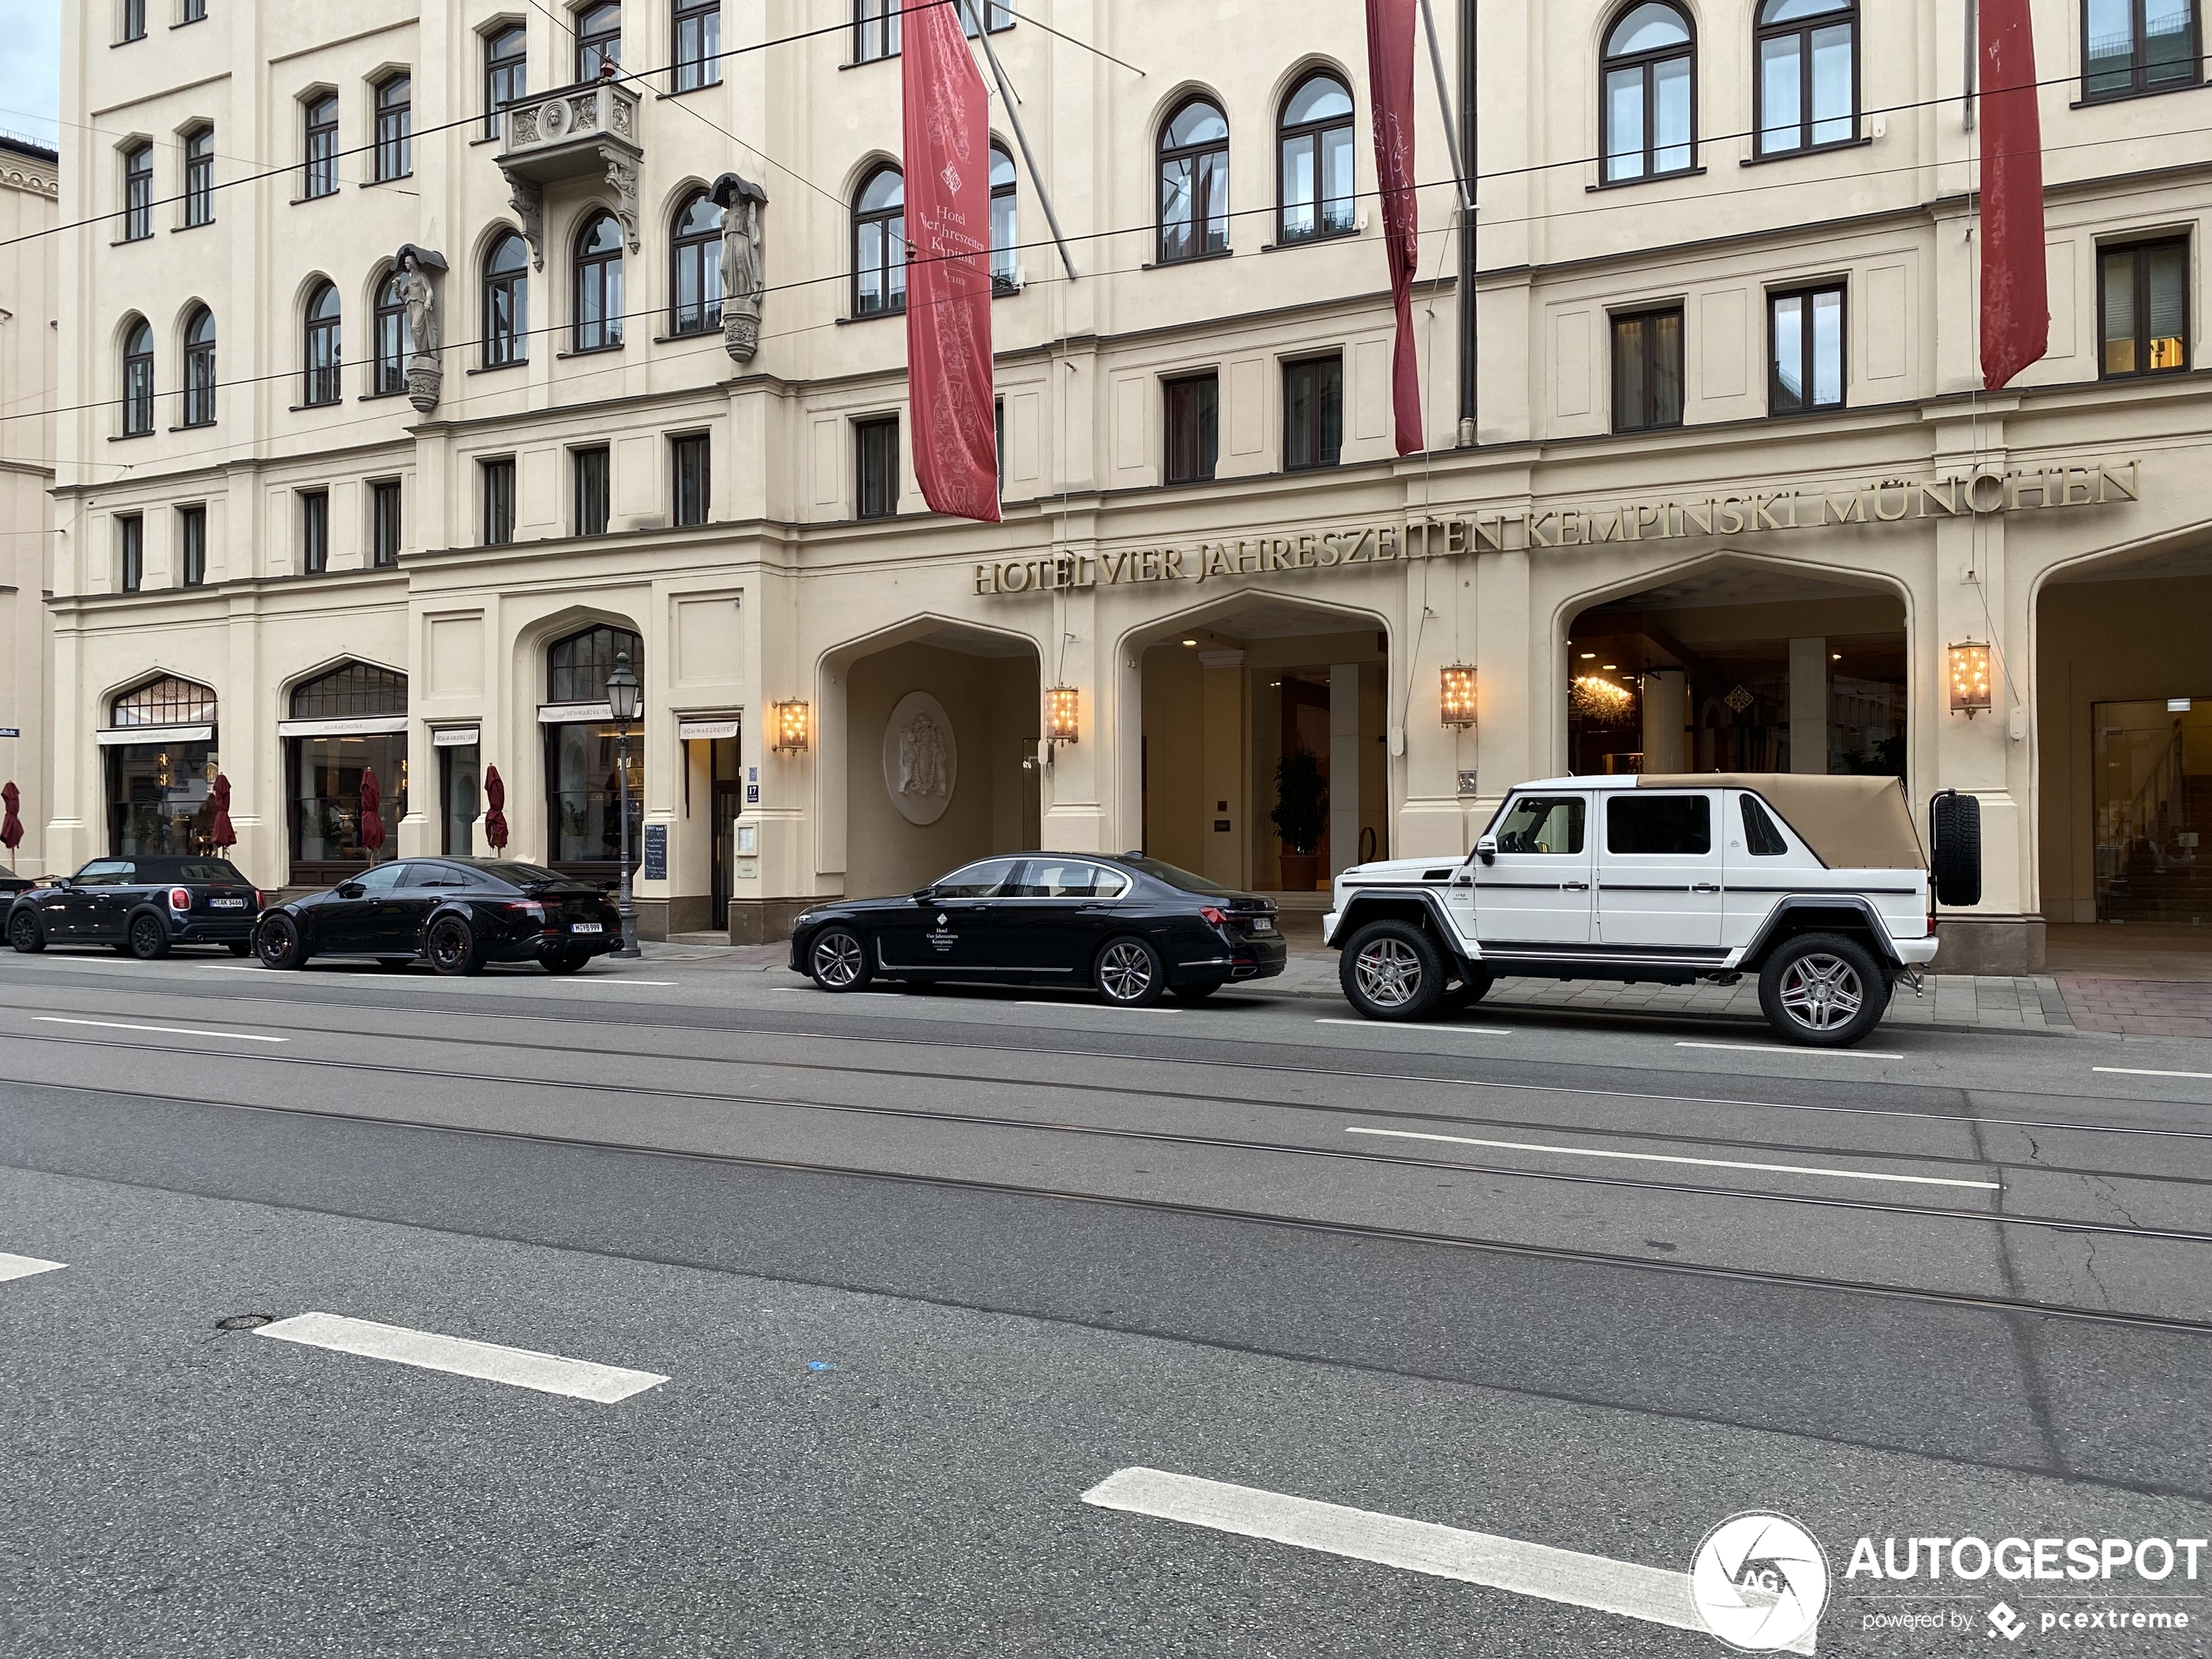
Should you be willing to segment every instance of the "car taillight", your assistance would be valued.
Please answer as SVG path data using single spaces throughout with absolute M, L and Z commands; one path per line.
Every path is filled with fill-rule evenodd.
M 191 894 L 187 889 L 181 887 L 174 887 L 170 890 L 169 898 L 170 908 L 178 911 L 185 911 L 191 907 Z
M 525 920 L 543 922 L 547 917 L 547 907 L 540 901 L 526 900 L 508 902 L 502 907 L 505 913 Z
M 259 889 L 253 890 L 253 901 L 254 910 L 258 912 L 265 907 L 265 897 Z
M 1201 914 L 1205 921 L 1217 927 L 1226 926 L 1228 920 L 1226 914 L 1217 907 L 1210 906 L 1201 906 Z

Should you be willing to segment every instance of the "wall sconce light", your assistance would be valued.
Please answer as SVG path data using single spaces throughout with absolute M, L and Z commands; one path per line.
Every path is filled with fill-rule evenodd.
M 1476 692 L 1477 687 L 1477 671 L 1473 665 L 1456 664 L 1441 669 L 1441 723 L 1447 729 L 1465 730 L 1474 726 L 1477 722 Z
M 773 751 L 778 753 L 804 753 L 808 748 L 809 724 L 809 705 L 803 698 L 776 702 L 772 705 L 774 738 Z
M 1992 651 L 1989 644 L 1968 641 L 1950 645 L 1950 707 L 1953 713 L 1963 712 L 1971 719 L 1975 713 L 1990 711 L 1993 706 Z
M 1050 744 L 1076 745 L 1079 740 L 1080 721 L 1080 695 L 1077 688 L 1056 685 L 1047 691 L 1047 714 L 1046 739 Z

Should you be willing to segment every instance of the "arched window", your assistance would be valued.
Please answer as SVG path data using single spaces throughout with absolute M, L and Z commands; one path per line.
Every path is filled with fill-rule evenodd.
M 184 338 L 184 402 L 182 424 L 189 428 L 212 425 L 216 419 L 216 330 L 211 311 L 203 307 L 197 308 L 187 320 Z
M 1017 222 L 1017 174 L 1011 156 L 995 142 L 991 147 L 990 174 L 991 197 L 991 267 L 995 293 L 1010 293 L 1019 290 L 1019 243 Z
M 217 695 L 209 686 L 165 675 L 115 698 L 111 708 L 111 732 L 100 745 L 105 776 L 110 857 L 125 858 L 155 855 L 220 856 L 212 840 L 215 819 L 212 787 L 219 769 Z M 138 741 L 117 738 L 125 730 L 135 732 Z
M 1602 75 L 1604 182 L 1611 184 L 1688 171 L 1695 163 L 1694 39 L 1686 17 L 1672 4 L 1649 0 L 1629 8 L 1606 37 Z
M 613 214 L 603 211 L 585 223 L 577 243 L 575 276 L 574 350 L 582 352 L 619 347 L 624 340 L 623 232 Z
M 484 266 L 483 326 L 484 366 L 499 368 L 527 360 L 528 318 L 528 253 L 523 237 L 509 230 L 493 246 Z
M 1229 128 L 1217 106 L 1204 98 L 1194 98 L 1180 107 L 1162 130 L 1159 146 L 1159 262 L 1167 263 L 1229 252 Z
M 545 724 L 549 862 L 596 877 L 612 873 L 604 867 L 617 866 L 622 846 L 623 748 L 617 728 L 606 716 L 607 683 L 621 653 L 627 653 L 630 670 L 642 684 L 649 683 L 642 639 L 631 631 L 602 624 L 561 639 L 548 650 L 548 703 L 570 705 L 563 722 Z M 628 746 L 629 845 L 633 855 L 641 845 L 644 743 L 633 740 Z
M 1855 0 L 1764 0 L 1757 19 L 1757 152 L 1764 156 L 1851 142 L 1857 137 L 1858 89 Z
M 628 652 L 631 671 L 643 680 L 644 660 L 641 637 L 632 631 L 602 624 L 568 637 L 554 644 L 548 651 L 548 702 L 555 704 L 596 704 L 607 700 L 607 678 L 615 671 L 617 653 Z
M 577 53 L 577 79 L 582 83 L 597 79 L 604 68 L 618 71 L 621 58 L 622 14 L 619 0 L 607 0 L 603 3 L 584 6 L 575 14 L 574 32 Z
M 708 333 L 721 327 L 721 212 L 704 191 L 690 198 L 675 216 L 671 232 L 671 304 L 670 333 L 675 336 Z
M 154 370 L 153 338 L 151 327 L 142 318 L 132 322 L 125 335 L 122 383 L 123 430 L 126 435 L 142 435 L 152 433 L 154 416 Z
M 1279 133 L 1279 205 L 1278 242 L 1286 243 L 1350 233 L 1355 229 L 1353 105 L 1350 90 L 1337 75 L 1324 71 L 1307 76 L 1293 91 L 1284 106 Z
M 217 693 L 206 686 L 172 676 L 157 678 L 113 699 L 111 725 L 113 728 L 213 724 L 219 716 Z
M 304 402 L 309 406 L 336 403 L 341 398 L 340 377 L 341 363 L 341 301 L 335 287 L 327 280 L 318 284 L 308 298 L 305 314 L 304 351 Z
M 384 395 L 403 392 L 407 386 L 407 361 L 411 347 L 397 270 L 389 272 L 376 288 L 373 319 L 374 394 Z
M 212 204 L 214 142 L 212 128 L 202 126 L 192 133 L 185 141 L 184 175 L 184 223 L 187 227 L 210 224 L 213 219 Z
M 289 702 L 293 718 L 332 718 L 401 715 L 408 711 L 408 682 L 406 674 L 368 664 L 354 661 L 294 687 Z
M 857 318 L 904 310 L 907 282 L 902 175 L 896 168 L 886 165 L 869 175 L 856 200 L 853 220 L 853 314 Z

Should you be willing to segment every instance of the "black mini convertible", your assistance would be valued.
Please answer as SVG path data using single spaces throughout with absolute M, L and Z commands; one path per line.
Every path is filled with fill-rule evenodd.
M 388 968 L 404 968 L 422 958 L 442 974 L 473 974 L 489 963 L 537 962 L 554 974 L 571 974 L 623 943 L 618 912 L 598 887 L 533 865 L 515 861 L 451 857 L 408 860 L 374 866 L 340 887 L 270 907 L 253 935 L 253 949 L 264 965 L 279 969 L 299 968 L 314 955 L 372 957 Z
M 874 979 L 1094 988 L 1108 1004 L 1148 1006 L 1167 994 L 1195 1002 L 1230 982 L 1278 976 L 1287 956 L 1274 904 L 1137 853 L 1112 857 L 1031 853 L 991 858 L 969 865 L 908 895 L 828 903 L 801 914 L 794 927 L 790 965 L 828 992 L 857 991 Z

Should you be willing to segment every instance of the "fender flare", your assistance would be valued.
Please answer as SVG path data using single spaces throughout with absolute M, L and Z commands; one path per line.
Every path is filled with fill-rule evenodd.
M 1440 944 L 1450 956 L 1465 961 L 1468 956 L 1440 901 L 1433 893 L 1417 887 L 1394 888 L 1364 890 L 1346 903 L 1334 934 L 1329 942 L 1329 948 L 1340 950 L 1366 921 L 1361 913 L 1385 901 L 1417 904 L 1425 911 Z
M 1888 968 L 1903 968 L 1886 924 L 1871 904 L 1861 895 L 1844 893 L 1824 894 L 1807 893 L 1790 895 L 1776 907 L 1744 951 L 1738 971 L 1749 971 L 1775 947 L 1792 911 L 1850 909 L 1858 913 L 1871 935 L 1878 956 Z

